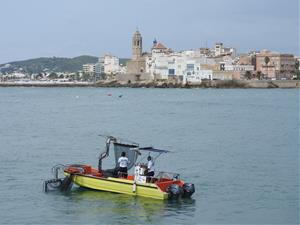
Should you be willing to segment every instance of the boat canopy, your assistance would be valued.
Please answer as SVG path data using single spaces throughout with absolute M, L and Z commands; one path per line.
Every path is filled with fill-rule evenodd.
M 136 163 L 138 156 L 142 154 L 142 152 L 148 152 L 158 153 L 158 155 L 156 158 L 160 155 L 164 153 L 168 153 L 171 151 L 160 149 L 159 149 L 152 147 L 139 147 L 139 144 L 135 143 L 126 143 L 118 141 L 114 141 L 116 142 L 113 142 L 114 148 L 115 161 L 115 165 L 118 165 L 118 160 L 121 156 L 122 152 L 125 152 L 127 157 L 129 161 L 128 167 L 127 165 L 128 170 L 132 168 Z
M 139 146 L 135 144 L 127 144 L 116 142 L 112 143 L 114 144 L 115 162 L 116 165 L 118 165 L 118 160 L 121 156 L 122 152 L 125 152 L 127 157 L 129 161 L 128 167 L 127 165 L 128 170 L 134 166 L 137 159 L 138 155 L 140 155 L 139 148 Z
M 144 147 L 137 149 L 141 151 L 146 151 L 158 153 L 168 153 L 171 151 L 160 149 L 159 149 L 151 147 Z

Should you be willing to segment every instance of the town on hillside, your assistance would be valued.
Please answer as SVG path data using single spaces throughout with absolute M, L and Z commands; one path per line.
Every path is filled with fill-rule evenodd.
M 114 81 L 127 84 L 143 82 L 154 82 L 158 81 L 179 83 L 182 84 L 199 84 L 204 81 L 211 80 L 300 80 L 300 57 L 290 54 L 275 52 L 267 50 L 254 51 L 244 54 L 239 54 L 234 47 L 228 47 L 221 43 L 217 43 L 211 48 L 199 48 L 191 50 L 178 51 L 174 51 L 164 43 L 155 39 L 149 52 L 143 51 L 143 37 L 137 29 L 132 36 L 132 54 L 131 59 L 121 61 L 118 57 L 111 54 L 106 54 L 98 59 L 99 62 L 83 64 L 82 69 L 76 72 L 68 72 L 64 71 L 58 72 L 51 71 L 44 67 L 44 72 L 36 73 L 29 73 L 18 67 L 15 71 L 8 73 L 3 72 L 3 69 L 7 68 L 11 65 L 7 64 L 0 68 L 0 81 L 5 82 L 32 82 L 36 81 L 41 82 L 89 82 Z

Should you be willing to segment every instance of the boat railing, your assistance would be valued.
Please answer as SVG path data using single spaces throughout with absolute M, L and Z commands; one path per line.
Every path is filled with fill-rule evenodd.
M 128 173 L 119 171 L 117 173 L 117 177 L 120 178 L 128 178 Z
M 155 171 L 154 179 L 155 178 L 159 180 L 165 179 L 168 180 L 179 180 L 180 178 L 180 174 L 172 172 L 160 171 Z
M 155 183 L 156 181 L 163 182 L 169 182 L 170 180 L 177 181 L 175 180 L 180 180 L 180 174 L 172 172 L 159 171 L 155 171 L 155 172 L 154 176 L 140 175 L 139 174 L 140 179 L 141 177 L 145 177 L 141 180 L 139 180 L 140 182 L 145 183 Z M 135 180 L 134 176 L 130 175 L 127 173 L 119 171 L 116 174 L 118 178 L 123 178 L 131 180 Z

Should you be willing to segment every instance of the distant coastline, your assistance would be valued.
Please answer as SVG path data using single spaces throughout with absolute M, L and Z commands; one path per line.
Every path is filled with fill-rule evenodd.
M 14 81 L 6 82 L 0 82 L 0 87 L 89 87 L 118 88 L 122 87 L 133 88 L 246 88 L 300 88 L 300 80 L 226 80 L 228 81 L 220 80 L 213 80 L 211 81 L 204 81 L 199 84 L 184 84 L 169 82 L 143 82 L 127 83 L 115 81 L 100 81 L 95 83 L 91 82 L 12 82 Z

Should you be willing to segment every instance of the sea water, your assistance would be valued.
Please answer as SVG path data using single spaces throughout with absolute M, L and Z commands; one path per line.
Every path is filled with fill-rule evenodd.
M 299 224 L 299 90 L 291 89 L 172 89 L 80 88 L 0 88 L 0 204 L 1 224 L 240 224 Z M 97 134 L 111 135 L 138 142 L 142 147 L 151 145 L 173 151 L 157 159 L 154 169 L 181 173 L 181 179 L 195 184 L 196 191 L 192 198 L 166 201 L 81 189 L 75 186 L 71 192 L 63 194 L 58 192 L 44 193 L 42 186 L 44 180 L 52 178 L 51 169 L 55 164 L 86 163 L 97 166 L 99 153 L 104 150 L 104 139 Z M 108 160 L 103 166 L 111 167 L 112 162 Z

